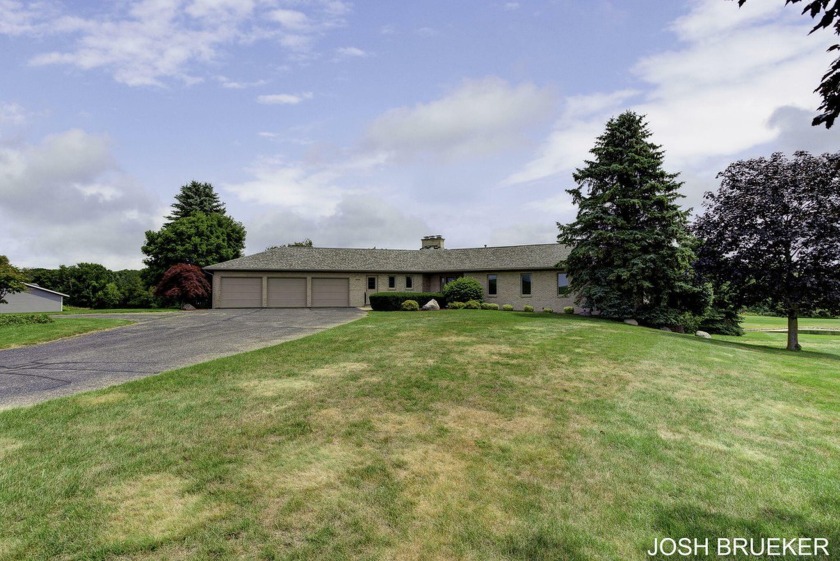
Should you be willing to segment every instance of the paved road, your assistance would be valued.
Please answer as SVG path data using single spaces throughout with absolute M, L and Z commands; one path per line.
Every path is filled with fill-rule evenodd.
M 102 317 L 131 319 L 136 324 L 33 346 L 0 351 L 0 409 L 31 404 L 56 397 L 108 386 L 220 357 L 268 346 L 314 333 L 364 316 L 365 311 L 351 309 L 280 309 L 206 310 L 180 313 L 110 314 Z

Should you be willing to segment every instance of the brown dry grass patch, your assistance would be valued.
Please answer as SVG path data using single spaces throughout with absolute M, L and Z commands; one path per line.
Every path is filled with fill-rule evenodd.
M 6 456 L 12 453 L 23 446 L 23 441 L 17 439 L 9 438 L 0 438 L 0 461 Z
M 161 540 L 180 535 L 211 518 L 215 513 L 201 507 L 200 496 L 184 493 L 187 481 L 172 475 L 161 473 L 146 476 L 130 482 L 102 489 L 99 493 L 99 497 L 109 510 L 109 514 L 104 535 L 111 541 L 121 542 L 143 540 Z

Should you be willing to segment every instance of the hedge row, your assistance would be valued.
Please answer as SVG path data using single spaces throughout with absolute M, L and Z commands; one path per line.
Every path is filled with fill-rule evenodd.
M 17 325 L 42 324 L 53 323 L 54 320 L 46 314 L 29 314 L 25 315 L 0 315 L 0 326 Z
M 379 292 L 369 295 L 368 298 L 372 309 L 376 311 L 400 311 L 403 301 L 410 300 L 416 300 L 421 307 L 432 299 L 436 300 L 442 309 L 446 304 L 444 296 L 438 292 Z

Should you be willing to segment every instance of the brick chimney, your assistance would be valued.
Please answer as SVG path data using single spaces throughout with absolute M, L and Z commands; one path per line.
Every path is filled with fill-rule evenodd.
M 444 238 L 440 235 L 430 235 L 428 236 L 424 236 L 421 241 L 421 249 L 444 249 Z

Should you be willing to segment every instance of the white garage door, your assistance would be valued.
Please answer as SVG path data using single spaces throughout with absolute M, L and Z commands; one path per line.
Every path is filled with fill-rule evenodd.
M 268 307 L 277 308 L 283 308 L 306 307 L 307 290 L 306 283 L 306 278 L 269 278 L 267 287 L 268 293 Z
M 262 277 L 221 277 L 221 290 L 219 307 L 224 308 L 257 308 L 262 306 Z
M 312 307 L 349 307 L 349 278 L 312 278 Z

